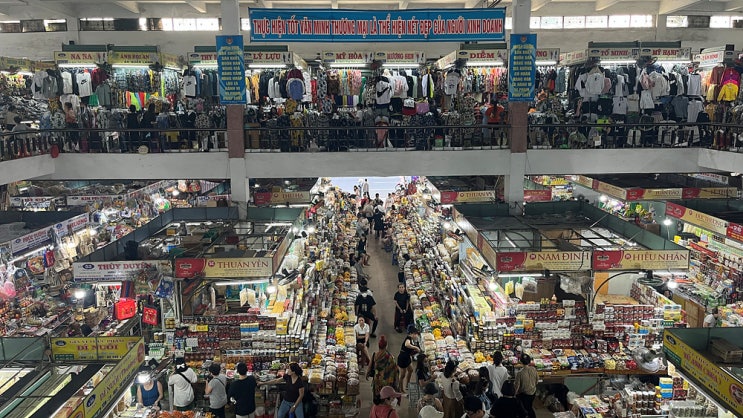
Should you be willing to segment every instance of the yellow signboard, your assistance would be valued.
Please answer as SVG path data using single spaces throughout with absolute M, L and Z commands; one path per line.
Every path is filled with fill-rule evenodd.
M 593 179 L 590 178 L 582 175 L 577 175 L 572 177 L 572 181 L 578 184 L 587 188 L 592 189 L 593 187 Z
M 686 376 L 690 378 L 737 416 L 743 416 L 743 385 L 707 358 L 682 341 L 669 330 L 664 330 L 664 351 L 669 361 L 677 366 Z
M 112 52 L 108 62 L 114 65 L 148 65 L 160 60 L 159 54 L 155 52 Z
M 92 52 L 78 51 L 74 52 L 66 51 L 58 51 L 54 53 L 54 61 L 58 64 L 91 64 L 102 63 L 107 60 L 107 52 Z
M 258 277 L 270 277 L 273 273 L 273 262 L 272 258 L 218 258 L 196 259 L 182 258 L 176 260 L 175 271 L 176 277 L 183 278 L 190 278 L 198 274 L 203 274 L 203 277 L 212 278 L 235 278 Z
M 682 206 L 667 201 L 666 206 L 666 215 L 676 218 L 688 223 L 698 226 L 721 236 L 726 236 L 727 230 L 728 222 L 722 219 Z
M 596 189 L 597 191 L 622 200 L 626 200 L 627 196 L 627 191 L 620 187 L 609 184 L 604 182 L 598 181 Z
M 72 338 L 51 338 L 51 347 L 52 355 L 55 360 L 69 361 L 74 360 L 90 361 L 101 360 L 118 360 L 124 357 L 130 349 L 141 338 L 137 337 L 76 337 Z
M 164 67 L 168 68 L 177 69 L 181 69 L 182 66 L 179 63 L 179 56 L 176 54 L 160 53 L 160 62 Z
M 84 414 L 85 418 L 98 418 L 104 414 L 121 390 L 131 383 L 139 368 L 145 359 L 145 352 L 144 341 L 140 338 L 127 353 L 86 397 L 83 402 Z

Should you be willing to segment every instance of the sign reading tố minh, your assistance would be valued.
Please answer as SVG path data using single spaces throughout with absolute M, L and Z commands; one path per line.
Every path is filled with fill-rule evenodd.
M 379 10 L 303 9 L 268 9 L 252 8 L 249 10 L 251 27 L 251 42 L 399 42 L 422 41 L 503 41 L 505 34 L 505 8 L 469 9 L 457 9 Z

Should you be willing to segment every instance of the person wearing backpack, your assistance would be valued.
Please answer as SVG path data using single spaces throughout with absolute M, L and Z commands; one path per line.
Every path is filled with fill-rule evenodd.
M 172 408 L 178 411 L 190 411 L 195 397 L 192 384 L 196 382 L 198 378 L 195 372 L 186 365 L 184 358 L 180 357 L 175 359 L 175 370 L 169 378 L 168 385 L 173 388 L 173 397 Z
M 221 373 L 221 365 L 217 363 L 212 363 L 209 367 L 210 375 L 205 390 L 205 394 L 209 396 L 210 410 L 215 418 L 225 418 L 225 406 L 227 403 L 227 392 L 226 390 L 227 380 L 225 375 Z

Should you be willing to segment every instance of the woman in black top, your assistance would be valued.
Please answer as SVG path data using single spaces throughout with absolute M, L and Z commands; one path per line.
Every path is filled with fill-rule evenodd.
M 421 350 L 417 345 L 419 334 L 419 332 L 412 323 L 408 328 L 408 335 L 403 342 L 400 353 L 397 360 L 397 364 L 400 370 L 400 390 L 403 394 L 407 388 L 413 374 L 413 369 L 412 362 L 414 355 L 421 352 Z
M 290 363 L 283 378 L 276 379 L 258 384 L 259 386 L 285 383 L 286 385 L 284 396 L 279 408 L 278 415 L 279 418 L 285 418 L 289 413 L 293 413 L 296 418 L 304 418 L 304 411 L 302 402 L 305 392 L 305 385 L 302 376 L 302 370 L 297 363 Z
M 377 209 L 375 209 L 373 217 L 375 235 L 375 239 L 379 239 L 384 229 L 384 220 L 382 212 Z
M 395 305 L 395 312 L 394 323 L 396 331 L 400 334 L 408 325 L 408 321 L 413 312 L 410 303 L 410 296 L 406 289 L 405 284 L 401 283 L 398 286 L 398 292 L 396 292 L 394 296 Z
M 139 132 L 128 132 L 126 136 L 126 141 L 122 145 L 122 151 L 133 151 L 140 146 L 140 136 Z M 139 129 L 140 125 L 136 107 L 135 105 L 129 105 L 129 112 L 126 116 L 126 129 Z

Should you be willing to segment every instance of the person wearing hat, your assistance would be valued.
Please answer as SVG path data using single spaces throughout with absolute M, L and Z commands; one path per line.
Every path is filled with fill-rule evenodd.
M 532 360 L 530 356 L 524 353 L 523 352 L 519 359 L 523 366 L 521 371 L 516 374 L 514 383 L 516 396 L 520 403 L 526 410 L 529 418 L 536 418 L 536 415 L 532 405 L 535 397 L 538 378 L 538 373 L 535 367 L 531 365 Z
M 419 334 L 419 332 L 415 326 L 411 324 L 407 327 L 408 335 L 403 342 L 400 353 L 397 360 L 397 364 L 400 369 L 400 384 L 401 392 L 405 393 L 404 388 L 407 388 L 413 374 L 413 369 L 412 362 L 413 358 L 416 354 L 421 352 L 421 350 L 417 345 Z
M 434 407 L 429 405 L 422 407 L 418 414 L 418 418 L 443 418 L 444 414 L 444 413 L 438 410 Z
M 137 406 L 148 407 L 152 407 L 157 410 L 161 409 L 159 403 L 163 397 L 163 388 L 160 381 L 153 380 L 151 375 L 149 373 L 143 374 L 142 373 L 142 378 L 138 379 L 139 383 L 137 386 L 137 391 L 136 395 L 137 399 Z
M 400 403 L 401 398 L 403 394 L 395 391 L 394 387 L 388 386 L 383 386 L 380 391 L 379 396 L 374 398 L 374 404 L 371 408 L 369 418 L 399 418 L 396 408 Z
M 378 342 L 378 351 L 373 354 L 367 373 L 367 378 L 373 378 L 372 389 L 375 396 L 380 393 L 381 389 L 386 386 L 396 387 L 398 383 L 399 371 L 394 356 L 387 350 L 388 344 L 385 336 L 381 335 Z
M 196 382 L 198 378 L 195 372 L 186 365 L 184 358 L 180 357 L 175 359 L 175 369 L 169 378 L 167 386 L 172 387 L 173 398 L 172 405 L 176 411 L 190 411 L 194 400 L 194 393 L 192 384 Z
M 461 418 L 491 418 L 490 412 L 484 410 L 483 402 L 479 398 L 472 396 L 468 396 L 464 398 L 463 403 L 464 413 Z
M 423 391 L 422 397 L 418 400 L 417 406 L 419 410 L 419 416 L 422 416 L 421 411 L 425 408 L 429 407 L 433 408 L 438 411 L 441 411 L 441 417 L 443 417 L 443 406 L 440 400 L 436 396 L 439 391 L 437 386 L 434 382 L 429 382 L 424 386 Z

